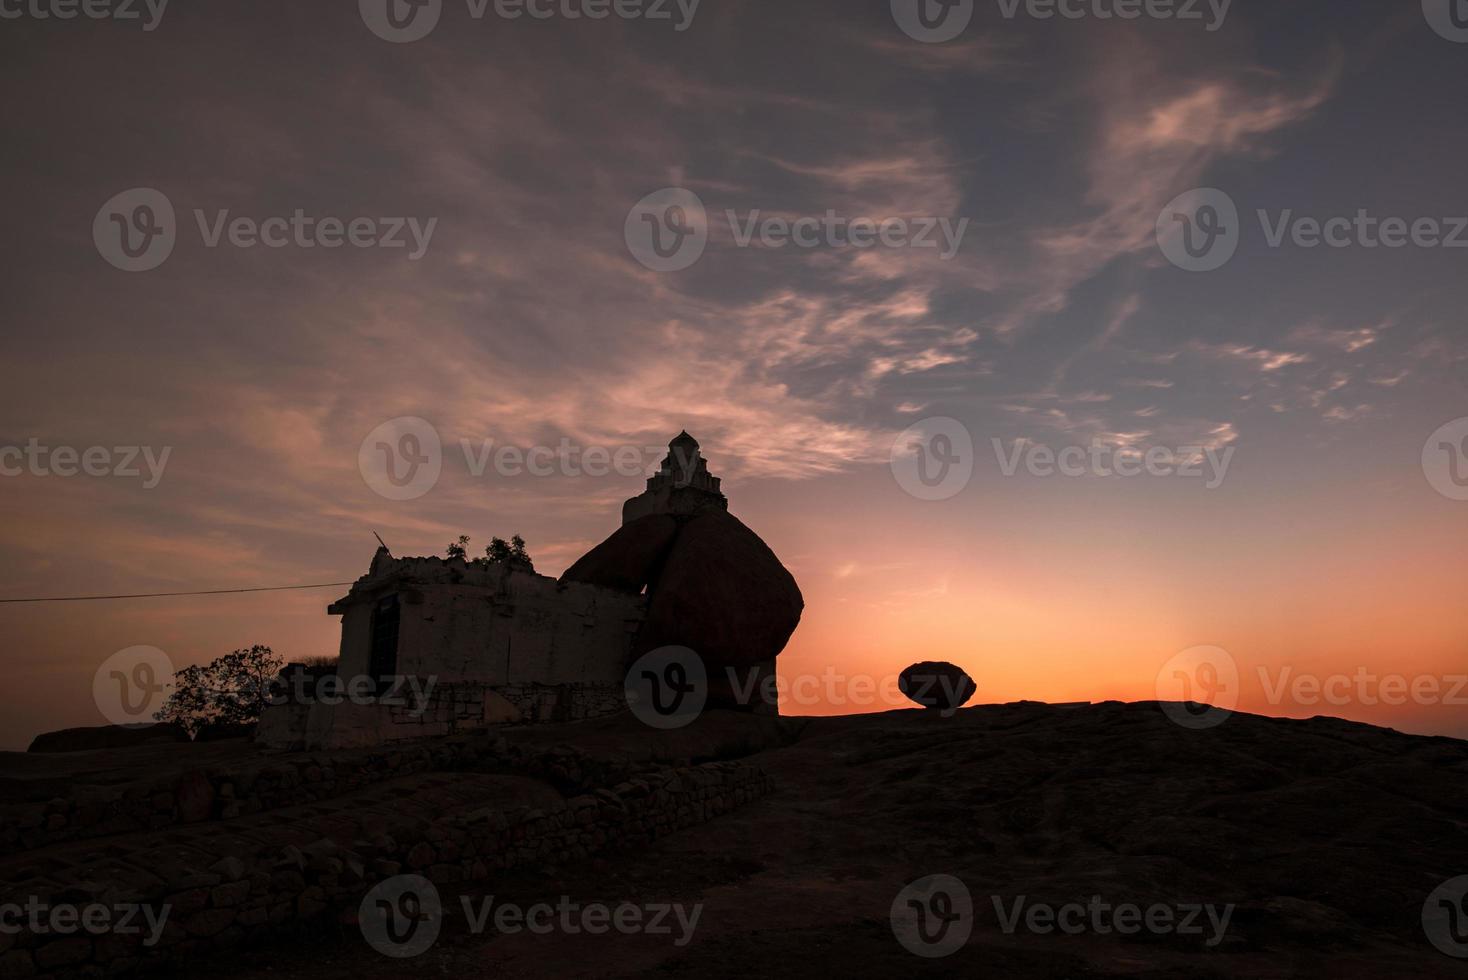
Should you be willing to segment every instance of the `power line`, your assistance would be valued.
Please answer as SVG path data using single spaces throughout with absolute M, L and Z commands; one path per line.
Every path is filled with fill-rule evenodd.
M 17 598 L 0 598 L 0 604 L 23 603 L 68 602 L 173 597 L 184 597 L 315 589 L 321 588 L 351 586 L 355 582 L 339 582 L 306 585 L 229 589 L 183 592 L 173 592 L 142 594 Z

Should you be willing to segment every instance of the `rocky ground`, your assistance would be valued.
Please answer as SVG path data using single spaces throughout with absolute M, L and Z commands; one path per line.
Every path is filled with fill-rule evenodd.
M 752 759 L 776 779 L 776 793 L 703 826 L 680 832 L 640 852 L 613 854 L 578 867 L 541 868 L 497 881 L 496 903 L 702 904 L 692 940 L 680 946 L 673 935 L 471 932 L 459 898 L 481 901 L 484 893 L 444 894 L 444 929 L 435 946 L 413 960 L 391 960 L 369 948 L 349 920 L 291 943 L 242 951 L 215 976 L 305 978 L 633 976 L 748 977 L 947 973 L 1010 977 L 1443 977 L 1468 975 L 1468 960 L 1451 959 L 1429 944 L 1422 922 L 1423 903 L 1439 884 L 1468 872 L 1468 742 L 1417 737 L 1330 719 L 1291 722 L 1236 714 L 1219 728 L 1194 732 L 1168 722 L 1156 704 L 1108 704 L 1070 708 L 1028 704 L 972 708 L 951 717 L 916 711 L 786 722 L 795 740 Z M 889 912 L 905 884 L 936 873 L 961 879 L 973 897 L 974 931 L 962 949 L 943 960 L 918 958 L 895 939 Z M 1127 936 L 1099 932 L 1089 911 L 1076 935 L 1002 927 L 1016 906 L 1091 904 L 1095 895 L 1108 906 L 1167 907 L 1183 918 L 1191 905 L 1233 906 L 1222 934 L 1202 915 L 1197 934 L 1160 929 Z

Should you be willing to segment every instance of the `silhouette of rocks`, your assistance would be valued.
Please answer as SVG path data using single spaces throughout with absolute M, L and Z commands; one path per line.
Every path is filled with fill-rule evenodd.
M 582 583 L 639 593 L 650 584 L 669 549 L 678 530 L 677 520 L 667 515 L 648 515 L 625 525 L 574 563 L 561 577 L 560 581 Z
M 755 708 L 764 702 L 740 704 L 728 679 L 728 669 L 772 671 L 774 658 L 782 651 L 799 622 L 804 604 L 798 585 L 774 553 L 756 533 L 722 509 L 710 508 L 688 515 L 653 514 L 632 520 L 572 565 L 560 581 L 595 584 L 635 593 L 648 590 L 648 613 L 634 642 L 634 656 L 665 646 L 684 646 L 698 652 L 708 670 L 711 704 Z
M 113 725 L 65 729 L 39 734 L 32 742 L 27 751 L 31 753 L 51 753 L 126 748 L 148 743 L 189 741 L 187 733 L 176 725 L 159 724 L 138 727 Z
M 909 666 L 899 674 L 899 689 L 905 696 L 924 707 L 949 711 L 957 709 L 967 702 L 976 692 L 976 684 L 962 669 L 949 662 L 921 662 Z
M 684 645 L 699 653 L 712 674 L 725 667 L 748 668 L 770 661 L 782 651 L 801 618 L 804 600 L 793 577 L 761 538 L 736 518 L 723 511 L 705 511 L 682 524 L 652 589 L 649 609 L 636 643 L 639 652 L 669 645 Z

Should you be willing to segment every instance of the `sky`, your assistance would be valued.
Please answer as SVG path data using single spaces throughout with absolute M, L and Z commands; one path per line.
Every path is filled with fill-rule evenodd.
M 1468 548 L 1467 197 L 1467 36 L 1435 2 L 1237 0 L 1198 19 L 1101 17 L 1117 4 L 1088 0 L 1063 18 L 1008 0 L 959 4 L 937 28 L 899 0 L 705 0 L 588 18 L 596 0 L 558 0 L 515 19 L 466 0 L 399 8 L 395 29 L 379 2 L 244 0 L 97 7 L 117 16 L 59 18 L 50 0 L 0 2 L 5 287 L 0 292 L 0 599 L 350 582 L 365 571 L 381 534 L 397 554 L 437 554 L 457 536 L 523 535 L 540 571 L 556 575 L 608 533 L 673 434 L 693 432 L 738 515 L 767 541 L 801 583 L 806 614 L 779 664 L 790 714 L 885 710 L 854 678 L 888 679 L 915 660 L 951 660 L 975 677 L 978 702 L 1155 700 L 1192 650 L 1225 650 L 1237 708 L 1277 716 L 1334 715 L 1415 732 L 1468 736 L 1468 616 L 1459 571 Z M 259 643 L 293 660 L 337 652 L 336 588 L 207 597 L 0 605 L 6 687 L 0 749 L 22 749 L 38 731 L 100 723 L 92 677 L 117 650 L 153 645 L 179 667 Z M 602 476 L 558 462 L 534 476 L 493 453 L 564 445 L 633 461 Z M 372 471 L 377 442 L 416 452 L 436 437 L 431 486 L 393 487 Z

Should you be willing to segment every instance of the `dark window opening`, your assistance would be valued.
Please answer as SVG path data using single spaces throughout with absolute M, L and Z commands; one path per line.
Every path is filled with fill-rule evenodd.
M 371 641 L 368 670 L 369 675 L 377 680 L 379 696 L 393 683 L 392 678 L 397 672 L 397 659 L 400 616 L 398 595 L 390 595 L 379 599 L 373 611 L 371 626 Z

